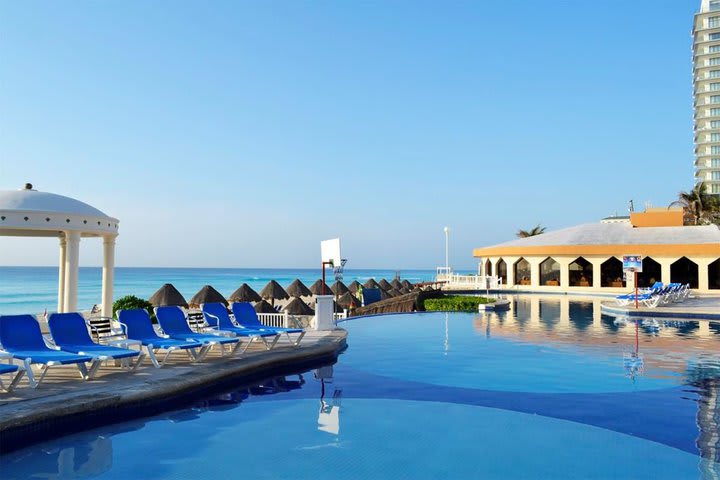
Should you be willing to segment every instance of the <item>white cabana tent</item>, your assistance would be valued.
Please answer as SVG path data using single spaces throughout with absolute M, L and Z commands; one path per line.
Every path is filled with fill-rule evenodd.
M 75 199 L 55 194 L 34 190 L 31 184 L 26 184 L 25 188 L 15 191 L 0 191 L 0 236 L 53 237 L 59 238 L 60 253 L 59 258 L 58 312 L 69 312 L 77 310 L 77 300 L 80 238 L 99 237 L 103 239 L 102 316 L 112 316 L 114 257 L 115 241 L 118 234 L 118 220 L 108 216 L 96 208 Z

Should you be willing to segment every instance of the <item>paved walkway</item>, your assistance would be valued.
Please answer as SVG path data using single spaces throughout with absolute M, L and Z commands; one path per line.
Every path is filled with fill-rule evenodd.
M 12 441 L 27 435 L 28 431 L 45 430 L 56 437 L 59 424 L 90 413 L 97 417 L 104 412 L 111 412 L 114 421 L 122 421 L 125 415 L 130 418 L 144 415 L 133 414 L 152 405 L 158 407 L 175 397 L 192 394 L 219 383 L 232 381 L 242 385 L 243 380 L 254 379 L 282 368 L 289 368 L 325 358 L 334 358 L 345 345 L 346 331 L 341 329 L 330 331 L 309 331 L 298 348 L 291 346 L 287 341 L 278 343 L 272 351 L 267 351 L 259 345 L 240 355 L 222 357 L 219 351 L 210 353 L 202 363 L 191 363 L 185 353 L 174 353 L 163 368 L 154 368 L 148 359 L 133 373 L 114 366 L 109 362 L 101 367 L 93 380 L 82 381 L 76 366 L 52 367 L 42 384 L 36 389 L 30 388 L 25 378 L 12 393 L 0 393 L 0 450 L 8 450 Z
M 694 298 L 689 298 L 682 302 L 660 305 L 654 308 L 650 308 L 644 307 L 640 302 L 640 307 L 636 310 L 634 303 L 624 306 L 618 306 L 614 299 L 602 303 L 602 312 L 612 315 L 636 316 L 649 317 L 664 317 L 683 319 L 695 319 L 720 320 L 720 297 L 696 297 Z

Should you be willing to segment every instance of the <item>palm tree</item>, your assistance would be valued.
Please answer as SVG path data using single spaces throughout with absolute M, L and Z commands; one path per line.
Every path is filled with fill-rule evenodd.
M 687 192 L 683 191 L 679 192 L 678 199 L 669 205 L 671 207 L 677 205 L 682 206 L 684 210 L 690 213 L 693 218 L 693 224 L 696 225 L 702 221 L 712 220 L 713 214 L 717 208 L 715 200 L 712 196 L 706 193 L 706 186 L 703 181 L 695 185 L 693 189 Z
M 529 231 L 523 230 L 522 229 L 517 231 L 516 236 L 520 238 L 525 238 L 542 234 L 545 232 L 546 228 L 542 227 L 538 224 L 530 230 Z

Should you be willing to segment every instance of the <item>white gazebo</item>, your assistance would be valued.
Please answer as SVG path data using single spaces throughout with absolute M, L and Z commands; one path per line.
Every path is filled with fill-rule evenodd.
M 0 191 L 0 236 L 50 237 L 58 237 L 60 249 L 59 261 L 58 312 L 71 312 L 77 310 L 77 301 L 80 239 L 84 237 L 99 237 L 103 239 L 102 310 L 102 316 L 112 316 L 114 256 L 115 242 L 118 232 L 118 220 L 85 203 L 65 196 L 34 190 L 31 184 L 26 184 L 24 189 L 13 191 Z

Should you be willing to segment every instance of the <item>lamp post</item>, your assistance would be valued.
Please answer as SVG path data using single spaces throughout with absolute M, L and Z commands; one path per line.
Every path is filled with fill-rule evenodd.
M 444 228 L 445 238 L 445 260 L 446 274 L 449 274 L 449 227 L 445 226 Z

